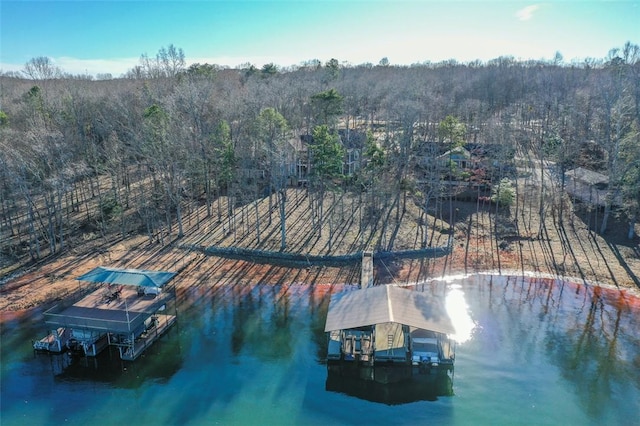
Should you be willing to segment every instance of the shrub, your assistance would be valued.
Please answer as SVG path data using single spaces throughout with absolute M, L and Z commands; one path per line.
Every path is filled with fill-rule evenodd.
M 9 120 L 7 115 L 4 111 L 0 110 L 0 127 L 4 127 L 4 126 L 8 125 Z
M 511 181 L 507 178 L 503 178 L 498 185 L 494 186 L 491 191 L 491 200 L 492 202 L 504 207 L 509 207 L 514 204 L 515 198 L 515 189 Z
M 105 220 L 108 221 L 114 217 L 120 214 L 122 210 L 121 206 L 113 196 L 110 196 L 103 198 L 100 207 Z

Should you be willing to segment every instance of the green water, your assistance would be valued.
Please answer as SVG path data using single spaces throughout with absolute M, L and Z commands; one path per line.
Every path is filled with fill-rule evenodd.
M 638 424 L 640 409 L 640 300 L 616 291 L 596 291 L 591 287 L 551 280 L 477 276 L 416 285 L 418 290 L 448 295 L 454 321 L 459 331 L 455 371 L 451 383 L 433 383 L 433 387 L 375 386 L 328 376 L 323 360 L 327 346 L 323 331 L 330 291 L 343 291 L 343 286 L 309 288 L 305 285 L 208 288 L 194 288 L 178 295 L 178 323 L 138 361 L 128 364 L 107 351 L 96 359 L 72 360 L 66 356 L 34 355 L 30 341 L 45 334 L 41 315 L 3 325 L 1 347 L 0 425 L 121 425 L 231 425 L 422 424 L 493 425 L 536 424 L 615 425 Z

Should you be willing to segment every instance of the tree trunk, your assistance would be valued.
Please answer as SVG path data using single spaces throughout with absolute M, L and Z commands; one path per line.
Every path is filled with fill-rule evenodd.
M 182 214 L 180 198 L 176 202 L 176 216 L 178 227 L 178 238 L 182 238 L 184 234 L 182 220 L 183 222 Z
M 256 236 L 257 244 L 260 245 L 261 243 L 260 221 L 259 215 L 258 200 L 257 196 L 254 202 L 255 213 L 256 227 Z
M 32 260 L 36 260 L 40 259 L 40 244 L 38 236 L 36 231 L 35 224 L 35 217 L 33 204 L 29 196 L 27 201 L 29 208 L 28 207 L 29 223 L 28 227 L 30 235 L 29 244 L 29 249 L 30 255 Z
M 45 203 L 47 214 L 47 220 L 48 224 L 47 229 L 47 235 L 49 242 L 50 255 L 56 253 L 56 246 L 55 223 L 55 206 L 53 198 L 54 196 L 47 191 L 45 194 Z
M 605 204 L 603 216 L 600 229 L 600 234 L 604 234 L 607 230 L 608 224 L 608 220 L 610 215 L 611 207 L 611 203 L 608 199 Z
M 281 250 L 285 250 L 286 246 L 286 212 L 285 205 L 287 196 L 285 188 L 279 191 L 280 195 L 280 211 L 281 233 L 281 244 L 280 246 Z
M 57 203 L 58 205 L 56 211 L 56 223 L 58 228 L 59 242 L 59 247 L 61 250 L 64 249 L 65 244 L 64 239 L 64 218 L 62 208 L 62 203 L 64 194 L 63 188 L 58 187 L 56 192 L 57 196 Z

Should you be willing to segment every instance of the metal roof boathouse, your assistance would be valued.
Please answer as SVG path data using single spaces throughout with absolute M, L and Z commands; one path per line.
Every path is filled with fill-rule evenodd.
M 118 347 L 121 358 L 125 360 L 134 360 L 176 321 L 176 316 L 167 314 L 166 305 L 175 298 L 174 293 L 163 290 L 176 274 L 171 272 L 99 267 L 77 278 L 77 280 L 102 284 L 95 290 L 70 306 L 56 305 L 44 313 L 45 322 L 51 331 L 49 335 L 33 344 L 35 349 L 53 352 L 75 351 L 87 356 L 95 356 L 109 344 Z
M 410 290 L 393 285 L 380 285 L 334 294 L 330 303 L 325 326 L 329 338 L 327 360 L 329 371 L 343 375 L 358 376 L 362 379 L 386 383 L 402 381 L 418 374 L 452 370 L 455 357 L 455 345 L 449 337 L 455 330 L 447 312 L 444 298 L 424 292 Z

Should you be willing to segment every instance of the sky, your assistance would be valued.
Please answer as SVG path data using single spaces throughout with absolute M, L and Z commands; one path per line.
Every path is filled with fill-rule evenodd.
M 277 0 L 142 1 L 60 1 L 0 0 L 0 71 L 20 71 L 31 58 L 45 56 L 64 71 L 73 74 L 112 74 L 115 78 L 138 64 L 142 53 L 154 58 L 160 49 L 171 44 L 183 49 L 187 63 L 208 63 L 234 67 L 248 62 L 259 67 L 270 62 L 282 67 L 294 66 L 315 58 L 323 62 L 333 58 L 352 65 L 367 63 L 377 64 L 384 57 L 394 66 L 454 59 L 459 62 L 484 61 L 502 56 L 512 56 L 517 59 L 551 59 L 559 51 L 566 62 L 605 58 L 610 49 L 623 46 L 627 41 L 640 45 L 640 0 L 597 1 L 559 0 L 536 2 L 505 0 L 484 1 L 406 0 L 314 0 L 281 1 Z

